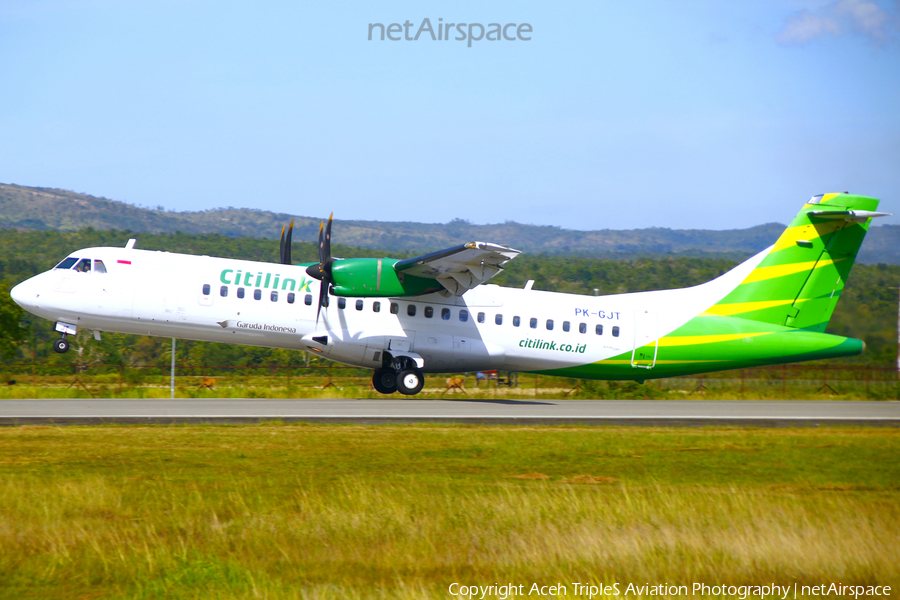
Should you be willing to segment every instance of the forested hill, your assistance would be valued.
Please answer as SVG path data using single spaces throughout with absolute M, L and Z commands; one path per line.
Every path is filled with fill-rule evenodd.
M 336 220 L 334 239 L 349 246 L 404 253 L 428 252 L 474 240 L 483 240 L 510 245 L 529 254 L 538 254 L 614 258 L 663 255 L 746 257 L 773 243 L 785 226 L 773 222 L 745 229 L 721 231 L 654 228 L 635 230 L 574 231 L 554 227 L 519 224 L 511 221 L 502 224 L 476 225 L 458 219 L 446 224 Z M 145 208 L 107 199 L 56 189 L 0 184 L 0 229 L 78 231 L 86 228 L 153 233 L 215 233 L 230 237 L 276 238 L 283 224 L 295 220 L 294 240 L 315 242 L 321 217 L 307 217 L 249 209 L 224 208 L 198 212 L 169 212 L 162 207 Z M 900 264 L 900 226 L 873 227 L 859 256 L 859 262 Z M 298 211 L 312 213 L 320 207 L 299 205 Z

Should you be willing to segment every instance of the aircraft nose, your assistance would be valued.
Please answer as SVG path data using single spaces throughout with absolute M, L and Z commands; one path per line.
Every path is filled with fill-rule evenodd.
M 33 302 L 36 296 L 33 290 L 33 286 L 29 280 L 21 283 L 13 287 L 10 291 L 10 295 L 14 302 L 24 309 L 30 300 Z
M 22 284 L 15 285 L 10 291 L 10 295 L 13 300 L 17 304 L 21 306 L 22 304 L 22 294 L 23 296 Z

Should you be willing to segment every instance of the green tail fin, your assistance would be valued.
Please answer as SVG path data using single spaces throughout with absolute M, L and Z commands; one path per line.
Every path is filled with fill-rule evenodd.
M 874 212 L 880 202 L 875 198 L 846 194 L 824 194 L 810 199 L 759 264 L 735 289 L 717 304 L 707 310 L 707 314 L 726 315 L 813 331 L 824 331 L 842 291 L 872 218 L 884 214 Z

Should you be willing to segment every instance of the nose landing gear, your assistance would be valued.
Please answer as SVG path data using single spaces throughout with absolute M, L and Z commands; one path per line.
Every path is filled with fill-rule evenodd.
M 58 353 L 62 354 L 67 352 L 69 348 L 69 343 L 65 337 L 65 334 L 62 335 L 64 336 L 59 339 L 55 340 L 53 347 L 54 351 Z
M 56 322 L 56 331 L 60 332 L 61 337 L 53 343 L 53 347 L 54 351 L 61 354 L 66 353 L 69 349 L 69 343 L 67 339 L 67 335 L 71 334 L 73 335 L 77 333 L 77 327 L 61 322 Z

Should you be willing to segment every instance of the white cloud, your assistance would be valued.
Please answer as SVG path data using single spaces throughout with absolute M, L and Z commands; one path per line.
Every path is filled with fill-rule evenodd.
M 893 23 L 890 15 L 876 3 L 870 0 L 841 0 L 833 7 L 836 14 L 847 19 L 855 31 L 879 41 L 884 40 L 890 35 Z
M 839 36 L 842 32 L 839 24 L 835 19 L 814 14 L 806 9 L 785 19 L 785 26 L 775 37 L 778 42 L 785 45 L 805 43 L 813 39 L 830 35 Z
M 777 42 L 784 45 L 794 45 L 803 44 L 815 39 L 841 36 L 850 31 L 876 42 L 883 42 L 896 37 L 896 19 L 876 2 L 872 0 L 837 0 L 823 6 L 815 11 L 803 10 L 785 18 L 783 28 L 774 36 Z

